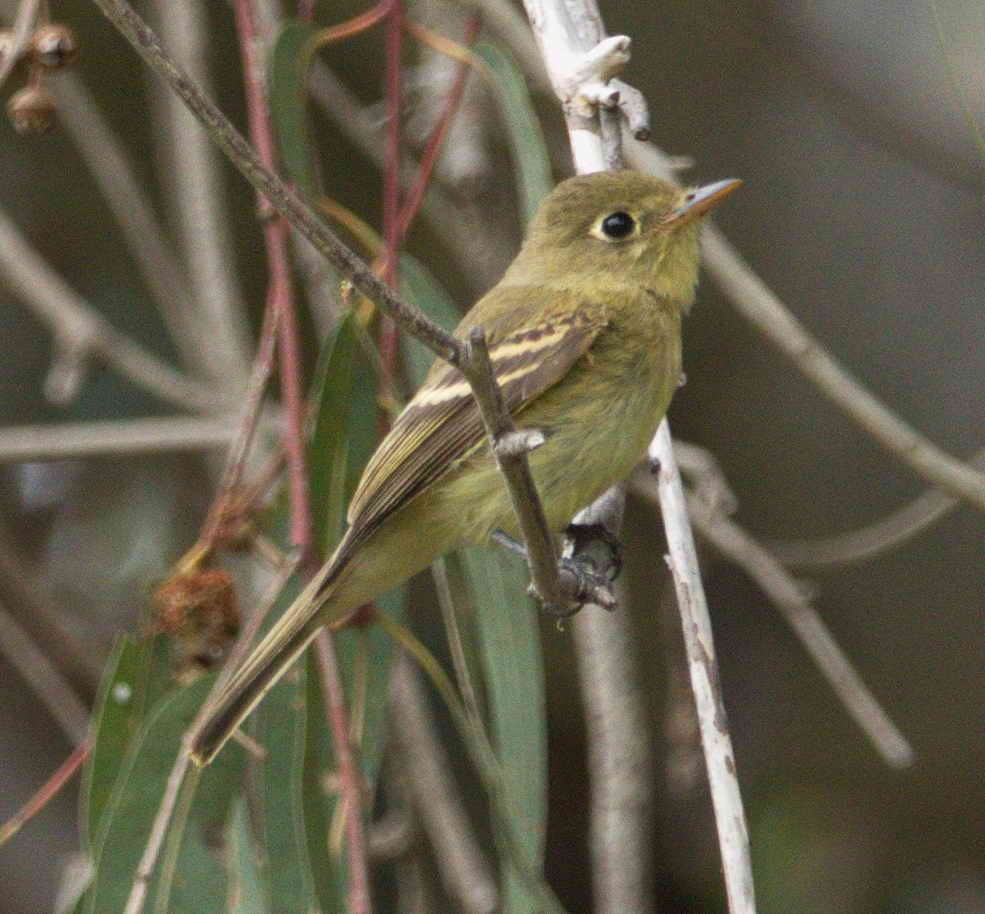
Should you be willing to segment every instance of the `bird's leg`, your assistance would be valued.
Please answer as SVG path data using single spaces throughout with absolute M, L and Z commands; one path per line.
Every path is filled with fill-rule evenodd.
M 543 612 L 562 619 L 576 614 L 585 604 L 590 603 L 611 611 L 617 604 L 608 585 L 618 573 L 621 566 L 621 544 L 600 525 L 569 525 L 569 531 L 575 530 L 575 536 L 566 536 L 564 551 L 559 560 L 559 575 L 563 591 L 569 599 L 563 605 L 542 603 Z M 494 541 L 515 554 L 526 557 L 527 552 L 525 546 L 502 531 L 498 530 L 491 535 Z M 608 561 L 600 563 L 590 553 L 581 551 L 579 543 L 593 544 L 603 541 L 609 550 Z M 590 532 L 582 538 L 582 531 Z
M 623 546 L 619 538 L 602 524 L 593 523 L 587 524 L 570 523 L 566 529 L 562 558 L 589 563 L 594 574 L 602 576 L 608 583 L 614 581 L 621 572 L 623 564 Z M 601 546 L 608 552 L 606 556 L 599 555 Z

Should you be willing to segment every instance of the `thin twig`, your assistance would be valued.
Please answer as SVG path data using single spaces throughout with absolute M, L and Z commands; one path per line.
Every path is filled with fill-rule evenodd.
M 468 914 L 489 914 L 497 909 L 497 888 L 489 863 L 475 838 L 445 750 L 437 733 L 417 671 L 405 654 L 401 654 L 395 665 L 390 691 L 394 734 L 399 743 L 401 766 L 414 774 L 406 781 L 422 825 L 435 849 L 435 860 L 446 889 Z
M 235 417 L 177 417 L 128 419 L 0 428 L 0 463 L 73 459 L 182 451 L 212 450 L 228 446 L 236 433 Z
M 512 503 L 527 550 L 527 560 L 533 586 L 549 611 L 565 613 L 571 605 L 570 595 L 563 593 L 558 573 L 557 554 L 553 538 L 548 527 L 544 510 L 537 493 L 525 451 L 499 446 L 517 432 L 511 416 L 505 405 L 492 368 L 484 332 L 480 326 L 471 330 L 462 371 L 472 387 L 500 470 L 507 482 Z
M 258 347 L 244 397 L 244 402 L 234 438 L 227 453 L 217 492 L 203 527 L 199 542 L 208 546 L 215 540 L 224 517 L 226 505 L 241 483 L 248 453 L 254 437 L 259 419 L 265 390 L 273 368 L 279 325 L 279 315 L 273 302 L 267 301 Z
M 458 262 L 471 264 L 469 274 L 465 279 L 470 280 L 476 290 L 485 289 L 498 279 L 508 255 L 502 242 L 489 234 L 484 210 L 478 205 L 466 205 L 462 200 L 453 198 L 439 185 L 432 185 L 421 204 L 421 212 L 438 239 L 452 253 Z M 331 119 L 338 130 L 375 165 L 382 168 L 383 160 L 381 135 L 377 121 L 365 108 L 360 106 L 359 101 L 323 63 L 315 60 L 310 71 L 309 84 L 312 99 L 325 116 Z M 402 184 L 408 192 L 416 180 L 418 169 L 407 160 L 401 171 Z
M 160 98 L 161 114 L 167 119 L 159 135 L 170 141 L 161 151 L 166 155 L 164 181 L 173 205 L 194 297 L 196 325 L 200 334 L 209 341 L 212 359 L 210 377 L 221 389 L 238 393 L 246 380 L 250 364 L 246 314 L 239 285 L 225 189 L 222 157 L 217 154 L 207 134 L 172 93 L 165 91 Z M 195 0 L 170 0 L 155 7 L 163 36 L 173 54 L 198 85 L 209 91 L 211 84 L 209 69 L 215 46 L 206 6 Z
M 429 186 L 434 168 L 440 154 L 450 126 L 463 98 L 470 69 L 467 63 L 459 62 L 436 124 L 429 137 L 421 156 L 418 173 L 413 185 L 408 192 L 400 213 L 398 229 L 398 239 L 404 239 L 412 223 L 419 210 Z M 481 29 L 481 16 L 473 16 L 467 24 L 463 44 L 468 46 L 474 43 Z
M 156 73 L 163 78 L 202 122 L 215 141 L 257 191 L 325 256 L 357 290 L 375 302 L 396 320 L 404 330 L 417 338 L 438 355 L 455 364 L 461 359 L 463 345 L 416 309 L 402 302 L 324 223 L 286 184 L 264 166 L 257 153 L 165 49 L 156 35 L 125 0 L 93 0 L 96 4 L 130 42 Z
M 303 562 L 313 561 L 313 528 L 310 509 L 304 438 L 305 410 L 302 391 L 300 342 L 290 272 L 287 223 L 282 216 L 265 220 L 263 230 L 269 273 L 266 305 L 279 317 L 279 353 L 281 392 L 285 414 L 284 446 L 287 455 L 292 543 L 302 551 Z M 276 168 L 276 144 L 265 87 L 266 78 L 259 52 L 259 40 L 251 0 L 236 0 L 235 10 L 243 67 L 250 135 L 264 166 L 272 171 Z M 261 210 L 270 204 L 261 195 Z
M 171 892 L 174 883 L 181 848 L 202 770 L 196 766 L 192 766 L 183 779 L 175 804 L 175 810 L 168 829 L 154 903 L 154 914 L 169 914 Z
M 668 560 L 674 580 L 705 759 L 715 816 L 730 914 L 755 914 L 755 903 L 748 834 L 715 655 L 711 625 L 693 538 L 688 520 L 684 492 L 674 458 L 669 426 L 664 419 L 649 450 L 652 464 L 659 467 L 659 498 L 670 555 Z
M 31 309 L 54 332 L 56 351 L 59 356 L 81 364 L 92 354 L 162 400 L 196 412 L 214 412 L 224 410 L 228 405 L 223 396 L 209 387 L 174 370 L 128 337 L 117 331 L 77 294 L 65 282 L 27 241 L 4 210 L 0 207 L 0 265 L 10 285 Z M 69 399 L 76 392 L 68 389 Z
M 937 488 L 928 490 L 903 507 L 864 527 L 837 535 L 809 540 L 772 540 L 765 543 L 772 554 L 786 566 L 808 570 L 818 570 L 837 565 L 853 564 L 871 560 L 901 546 L 929 528 L 963 502 Z M 977 469 L 985 470 L 985 451 L 979 451 L 968 463 Z
M 64 73 L 51 82 L 51 89 L 58 103 L 59 121 L 74 142 L 120 227 L 122 235 L 174 341 L 185 367 L 207 377 L 214 366 L 211 337 L 201 331 L 188 278 L 142 185 L 138 180 L 129 154 L 102 114 L 95 100 L 80 78 L 73 73 Z
M 332 636 L 324 627 L 315 639 L 316 656 L 322 695 L 326 705 L 326 714 L 332 733 L 345 807 L 344 815 L 348 840 L 348 903 L 353 914 L 371 914 L 372 908 L 368 869 L 368 853 L 363 808 L 361 771 L 357 765 L 351 742 L 345 704 L 345 698 Z
M 468 664 L 461 629 L 448 575 L 445 558 L 439 558 L 432 563 L 431 572 L 445 629 L 447 640 L 458 685 L 466 711 L 477 727 L 483 727 L 483 718 L 480 703 L 474 685 L 474 680 Z
M 170 825 L 190 761 L 190 754 L 182 748 L 177 754 L 163 794 L 143 853 L 134 874 L 132 885 L 123 914 L 138 914 L 142 911 L 152 876 L 157 864 L 158 858 Z
M 63 616 L 55 607 L 55 599 L 48 591 L 35 569 L 21 549 L 19 541 L 0 523 L 0 596 L 10 613 L 35 641 L 43 645 L 46 654 L 63 674 L 85 689 L 85 698 L 90 699 L 94 696 L 102 675 L 102 666 L 92 643 L 66 625 Z
M 20 673 L 26 683 L 39 698 L 72 744 L 79 745 L 84 741 L 88 730 L 88 711 L 71 686 L 26 630 L 11 616 L 4 604 L 0 601 L 0 651 L 11 665 Z
M 0 848 L 10 840 L 56 796 L 75 773 L 87 760 L 92 750 L 92 741 L 84 740 L 71 752 L 69 756 L 18 812 L 4 823 L 0 824 Z

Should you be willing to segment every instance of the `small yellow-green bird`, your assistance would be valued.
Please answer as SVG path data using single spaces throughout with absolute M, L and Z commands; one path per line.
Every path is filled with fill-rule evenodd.
M 681 317 L 693 300 L 698 274 L 698 235 L 700 218 L 742 183 L 732 179 L 688 190 L 640 173 L 625 171 L 583 175 L 564 181 L 546 198 L 531 224 L 526 241 L 500 282 L 466 314 L 455 333 L 463 339 L 474 325 L 484 327 L 495 375 L 518 427 L 542 430 L 547 442 L 530 454 L 530 466 L 551 530 L 562 531 L 574 514 L 630 472 L 651 440 L 677 386 L 681 368 Z M 231 678 L 192 742 L 193 759 L 206 765 L 263 696 L 307 646 L 322 625 L 341 622 L 348 614 L 427 566 L 436 557 L 455 548 L 485 543 L 496 530 L 517 536 L 517 523 L 469 387 L 458 370 L 438 359 L 369 462 L 347 513 L 350 526 L 334 554 Z

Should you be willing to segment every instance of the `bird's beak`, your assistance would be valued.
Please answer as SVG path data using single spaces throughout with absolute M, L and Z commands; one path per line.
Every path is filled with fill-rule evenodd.
M 699 187 L 688 194 L 685 203 L 676 209 L 664 220 L 664 224 L 683 224 L 699 218 L 716 206 L 744 183 L 738 179 L 727 179 Z

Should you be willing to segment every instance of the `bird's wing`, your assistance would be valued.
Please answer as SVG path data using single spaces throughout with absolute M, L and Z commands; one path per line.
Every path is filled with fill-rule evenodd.
M 460 371 L 444 362 L 436 361 L 423 385 L 407 405 L 367 465 L 348 512 L 352 538 L 359 539 L 375 530 L 389 514 L 434 483 L 484 440 L 484 427 L 470 388 Z M 564 377 L 577 360 L 585 354 L 606 322 L 598 308 L 553 309 L 517 330 L 518 314 L 488 326 L 490 359 L 508 409 L 515 414 Z M 472 322 L 463 323 L 458 332 L 464 333 Z

